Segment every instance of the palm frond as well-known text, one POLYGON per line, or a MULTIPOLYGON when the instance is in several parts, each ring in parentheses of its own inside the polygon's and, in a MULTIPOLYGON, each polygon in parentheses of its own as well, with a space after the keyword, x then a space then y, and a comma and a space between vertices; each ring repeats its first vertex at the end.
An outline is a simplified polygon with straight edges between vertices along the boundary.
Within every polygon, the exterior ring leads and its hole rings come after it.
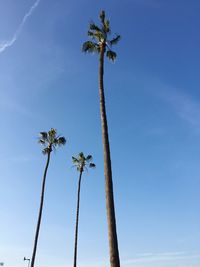
POLYGON ((57 133, 57 130, 55 128, 51 128, 49 132, 48 131, 48 135, 54 136, 55 137, 57 133))
POLYGON ((95 31, 94 36, 98 42, 102 42, 102 40, 106 40, 106 34, 103 32, 96 32, 95 31))
POLYGON ((43 140, 47 140, 48 135, 47 132, 40 132, 39 135, 40 135, 40 139, 43 140))
POLYGON ((47 142, 43 139, 38 139, 38 143, 42 144, 43 145, 47 144, 45 143, 47 142))
POLYGON ((90 53, 94 52, 98 52, 98 45, 95 43, 91 41, 87 41, 83 44, 82 49, 82 51, 86 53, 86 52, 90 53))
POLYGON ((118 35, 110 41, 108 42, 112 45, 110 46, 117 44, 121 38, 121 37, 122 36, 118 35))
POLYGON ((88 31, 88 36, 93 36, 94 34, 94 32, 89 30, 88 31))
POLYGON ((100 13, 99 17, 102 23, 103 24, 104 24, 105 18, 105 11, 103 9, 100 13))
MULTIPOLYGON (((99 31, 94 31, 94 32, 89 30, 88 32, 88 36, 92 38, 94 41, 96 38, 97 42, 100 42, 104 37, 103 32, 99 31)), ((97 45, 99 44, 95 43, 95 47, 97 47, 97 45)))
POLYGON ((72 156, 72 161, 75 165, 76 164, 79 162, 77 158, 72 156))
POLYGON ((43 149, 42 152, 45 156, 47 154, 49 153, 49 147, 47 147, 43 149))
POLYGON ((93 163, 90 163, 89 166, 89 168, 95 168, 97 166, 93 163))
POLYGON ((65 137, 61 137, 57 138, 57 143, 59 146, 64 145, 66 144, 66 140, 65 137))
POLYGON ((48 139, 49 143, 54 144, 52 143, 56 143, 56 138, 57 130, 53 128, 52 127, 50 131, 48 131, 48 139))
POLYGON ((105 20, 104 24, 103 25, 103 31, 107 33, 110 33, 111 32, 110 27, 110 21, 109 20, 105 20))
POLYGON ((93 22, 91 22, 89 26, 89 29, 92 31, 97 31, 101 32, 101 29, 93 22))
POLYGON ((109 49, 106 53, 106 55, 110 60, 115 61, 116 57, 117 57, 117 55, 114 51, 110 50, 109 49))
POLYGON ((88 162, 93 160, 92 155, 88 155, 86 158, 87 163, 88 162))
POLYGON ((84 153, 82 152, 80 152, 79 155, 78 155, 80 160, 85 159, 84 153))
POLYGON ((95 34, 95 32, 88 30, 88 36, 92 38, 93 40, 95 37, 94 32, 95 34))

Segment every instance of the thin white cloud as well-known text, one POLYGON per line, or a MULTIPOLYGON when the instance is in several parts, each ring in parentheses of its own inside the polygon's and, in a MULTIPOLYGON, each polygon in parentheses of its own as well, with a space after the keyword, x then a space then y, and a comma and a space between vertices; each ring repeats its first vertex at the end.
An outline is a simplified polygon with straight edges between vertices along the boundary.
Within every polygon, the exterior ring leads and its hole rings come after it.
POLYGON ((10 40, 5 41, 1 41, 0 44, 0 53, 1 53, 7 49, 7 48, 12 46, 16 41, 20 34, 22 30, 24 25, 29 17, 31 16, 33 12, 37 7, 39 4, 41 0, 36 0, 36 2, 31 6, 29 10, 24 16, 21 22, 13 36, 10 40))
MULTIPOLYGON (((190 263, 189 267, 199 267, 200 259, 200 254, 195 252, 164 252, 162 253, 147 253, 139 254, 134 256, 130 259, 125 260, 121 257, 121 265, 125 267, 178 267, 186 267, 188 266, 188 262, 190 263)), ((108 266, 109 260, 110 259, 104 260, 97 260, 96 261, 92 260, 85 262, 79 262, 80 267, 104 267, 108 266)), ((66 266, 58 263, 57 266, 62 267, 66 266)), ((48 266, 53 266, 51 261, 48 266)))
MULTIPOLYGON (((200 134, 200 101, 191 94, 182 89, 171 86, 166 85, 161 82, 158 80, 153 79, 149 78, 148 84, 145 84, 145 87, 149 89, 155 96, 160 98, 169 105, 170 105, 176 115, 189 126, 192 132, 196 134, 200 134)), ((153 135, 155 130, 155 134, 159 134, 159 132, 162 133, 162 129, 152 129, 152 132, 149 133, 153 135)))
POLYGON ((179 252, 165 252, 161 253, 148 253, 136 255, 136 256, 129 260, 127 260, 123 261, 123 265, 128 267, 129 266, 136 266, 136 264, 141 264, 138 266, 146 266, 146 264, 152 263, 165 264, 169 263, 170 264, 171 262, 176 264, 188 261, 197 260, 200 264, 200 255, 199 253, 179 252))
MULTIPOLYGON (((168 252, 164 253, 148 253, 137 255, 131 259, 127 260, 125 260, 121 259, 121 265, 125 267, 179 267, 189 267, 187 266, 194 267, 199 267, 200 259, 200 254, 196 253, 178 252, 168 252)), ((107 260, 97 261, 79 262, 80 267, 104 267, 108 266, 109 260, 108 258, 107 260)), ((60 264, 59 267, 63 267, 67 264, 60 264)), ((53 266, 50 261, 48 266, 53 266)))
POLYGON ((188 123, 189 126, 193 129, 195 133, 200 133, 200 102, 194 99, 189 95, 174 88, 173 89, 167 88, 163 95, 165 99, 166 100, 171 104, 173 108, 181 119, 188 123))

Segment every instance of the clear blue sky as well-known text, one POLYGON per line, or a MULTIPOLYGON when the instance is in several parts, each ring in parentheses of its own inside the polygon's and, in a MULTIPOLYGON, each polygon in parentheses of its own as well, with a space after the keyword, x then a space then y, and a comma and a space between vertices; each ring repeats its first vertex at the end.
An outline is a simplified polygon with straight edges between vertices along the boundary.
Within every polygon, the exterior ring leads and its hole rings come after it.
POLYGON ((81 51, 81 44, 88 39, 86 35, 89 21, 97 19, 100 9, 105 9, 111 21, 112 32, 122 34, 122 39, 116 49, 118 56, 116 63, 105 63, 105 84, 113 169, 113 174, 119 245, 122 267, 200 267, 200 261, 200 77, 200 18, 199 14, 200 4, 199 0, 113 0, 107 1, 81 0, 77 1, 51 0, 1 0, 0 5, 0 120, 1 124, 0 141, 0 261, 4 261, 6 267, 18 267, 27 266, 22 257, 31 257, 40 196, 41 180, 46 159, 41 152, 41 148, 37 143, 37 135, 39 131, 46 131, 54 127, 67 138, 67 145, 53 154, 47 181, 44 210, 37 255, 36 266, 51 267, 72 267, 77 183, 78 174, 72 166, 71 157, 81 151, 93 155, 97 168, 84 174, 81 195, 81 202, 78 259, 79 267, 107 267, 109 262, 105 205, 103 162, 98 93, 98 58, 94 55, 84 55, 81 51))

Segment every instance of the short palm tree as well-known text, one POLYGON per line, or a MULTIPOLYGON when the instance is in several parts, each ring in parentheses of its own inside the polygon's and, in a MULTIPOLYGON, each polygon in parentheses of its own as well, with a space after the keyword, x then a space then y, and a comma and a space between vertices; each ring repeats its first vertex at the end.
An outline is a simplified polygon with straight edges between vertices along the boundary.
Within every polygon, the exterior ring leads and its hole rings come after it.
POLYGON ((108 59, 115 61, 117 54, 111 49, 113 45, 117 44, 120 39, 120 35, 116 35, 113 39, 109 40, 109 37, 111 33, 110 27, 110 23, 108 19, 106 19, 105 12, 101 10, 100 15, 100 26, 98 26, 92 22, 89 26, 88 35, 92 40, 84 43, 82 48, 83 52, 95 53, 99 53, 99 86, 100 106, 100 110, 102 130, 102 136, 104 152, 104 168, 105 180, 106 202, 108 229, 109 244, 110 254, 110 263, 111 267, 119 267, 120 265, 116 225, 113 190, 112 173, 110 151, 109 139, 108 130, 106 110, 104 90, 104 60, 105 54, 108 59))
POLYGON ((91 162, 93 160, 91 155, 85 156, 83 152, 79 153, 78 157, 72 157, 73 164, 77 167, 77 171, 79 172, 78 189, 77 198, 77 207, 76 218, 75 235, 74 254, 74 267, 78 266, 77 265, 77 251, 78 233, 79 215, 80 200, 80 196, 81 182, 82 174, 87 167, 92 168, 96 167, 95 166, 95 164, 91 162))
POLYGON ((40 134, 38 142, 44 146, 44 148, 42 151, 44 155, 47 155, 47 159, 43 177, 41 194, 40 205, 38 219, 37 223, 35 236, 34 243, 33 251, 31 261, 31 267, 34 267, 35 260, 37 248, 37 246, 39 234, 41 222, 43 207, 44 199, 45 187, 47 171, 49 166, 51 153, 54 150, 59 146, 61 146, 65 144, 66 143, 66 139, 63 137, 57 136, 57 132, 55 129, 51 128, 51 130, 47 132, 40 132, 40 134))

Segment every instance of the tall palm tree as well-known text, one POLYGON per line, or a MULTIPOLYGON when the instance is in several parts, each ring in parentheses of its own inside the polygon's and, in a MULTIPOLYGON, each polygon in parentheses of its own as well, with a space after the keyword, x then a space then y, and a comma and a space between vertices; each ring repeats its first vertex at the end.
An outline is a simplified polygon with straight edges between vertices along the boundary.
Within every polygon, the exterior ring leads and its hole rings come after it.
POLYGON ((43 177, 41 195, 40 204, 38 218, 35 235, 33 251, 31 261, 31 267, 34 267, 35 260, 37 248, 37 246, 39 234, 41 222, 43 207, 44 199, 45 187, 47 171, 49 166, 51 153, 54 150, 59 146, 61 146, 65 144, 66 143, 66 139, 63 137, 57 136, 57 132, 55 129, 51 128, 51 130, 47 132, 40 132, 40 134, 38 142, 44 146, 44 148, 41 152, 45 155, 47 155, 47 159, 43 177))
POLYGON ((95 166, 95 164, 91 162, 93 160, 91 155, 85 156, 83 152, 82 152, 80 153, 79 153, 78 157, 72 157, 73 164, 76 166, 79 173, 78 189, 77 198, 77 207, 76 218, 75 235, 74 253, 74 267, 78 266, 77 265, 77 250, 78 232, 79 214, 80 200, 80 196, 81 182, 82 174, 87 167, 92 168, 96 167, 95 166))
POLYGON ((95 23, 91 22, 89 26, 88 35, 92 40, 84 43, 82 47, 83 52, 95 53, 93 52, 99 53, 99 86, 100 106, 100 110, 102 130, 102 137, 104 152, 104 168, 105 180, 106 202, 107 215, 108 229, 109 245, 110 253, 110 267, 119 267, 120 263, 118 247, 115 213, 114 202, 113 188, 111 163, 110 152, 109 140, 107 120, 106 111, 104 89, 104 56, 108 57, 108 59, 114 61, 116 58, 117 54, 111 49, 113 45, 117 44, 120 39, 120 35, 116 35, 113 39, 109 40, 109 35, 111 34, 110 23, 108 19, 106 19, 105 12, 101 10, 100 15, 100 26, 97 26, 95 23))

